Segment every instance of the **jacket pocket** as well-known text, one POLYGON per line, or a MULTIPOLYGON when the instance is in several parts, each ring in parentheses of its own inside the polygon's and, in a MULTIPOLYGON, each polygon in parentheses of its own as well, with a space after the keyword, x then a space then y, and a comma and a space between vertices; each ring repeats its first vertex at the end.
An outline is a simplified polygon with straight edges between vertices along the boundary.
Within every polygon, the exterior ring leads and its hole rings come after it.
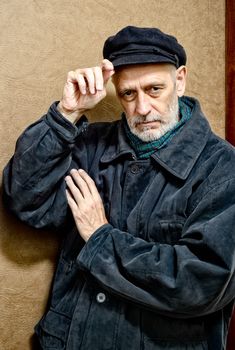
POLYGON ((161 233, 162 237, 161 238, 164 243, 172 245, 177 244, 180 239, 182 234, 183 224, 182 222, 174 222, 164 221, 160 221, 161 233))
POLYGON ((69 330, 71 322, 71 319, 64 315, 54 311, 55 310, 50 310, 43 318, 35 328, 35 332, 37 335, 41 346, 43 350, 62 350, 66 349, 66 344, 69 330))
POLYGON ((176 319, 168 317, 162 315, 158 315, 148 311, 144 311, 142 314, 142 326, 141 324, 144 347, 144 350, 208 350, 207 341, 208 336, 207 329, 204 318, 186 319, 176 319))
POLYGON ((165 340, 153 339, 145 337, 144 342, 144 346, 143 350, 208 350, 208 346, 206 341, 201 341, 189 343, 179 342, 173 342, 165 340))
POLYGON ((177 244, 181 237, 184 224, 182 221, 170 221, 166 220, 162 221, 155 222, 153 227, 150 227, 149 236, 150 241, 154 241, 159 243, 173 245, 177 244))

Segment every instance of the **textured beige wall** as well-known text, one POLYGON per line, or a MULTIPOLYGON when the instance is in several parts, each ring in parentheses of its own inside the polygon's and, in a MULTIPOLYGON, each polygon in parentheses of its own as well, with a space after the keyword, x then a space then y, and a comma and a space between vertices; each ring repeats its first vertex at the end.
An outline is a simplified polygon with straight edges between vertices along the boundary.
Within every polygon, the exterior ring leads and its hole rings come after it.
MULTIPOLYGON (((26 126, 44 113, 53 101, 59 99, 67 71, 83 66, 97 65, 101 58, 101 50, 104 39, 126 25, 155 26, 178 37, 187 50, 189 71, 187 93, 199 98, 213 128, 220 136, 224 137, 224 54, 225 6, 223 0, 63 0, 1 0, 0 5, 0 95, 1 169, 5 164, 13 152, 16 139, 26 126)), ((0 330, 0 350, 26 350, 31 348, 30 339, 34 325, 41 315, 46 303, 58 247, 58 240, 47 232, 40 232, 29 228, 11 217, 1 207, 0 256, 0 303, 1 307, 0 330)), ((90 115, 91 120, 117 118, 120 110, 115 101, 113 89, 109 86, 110 95, 90 115)))

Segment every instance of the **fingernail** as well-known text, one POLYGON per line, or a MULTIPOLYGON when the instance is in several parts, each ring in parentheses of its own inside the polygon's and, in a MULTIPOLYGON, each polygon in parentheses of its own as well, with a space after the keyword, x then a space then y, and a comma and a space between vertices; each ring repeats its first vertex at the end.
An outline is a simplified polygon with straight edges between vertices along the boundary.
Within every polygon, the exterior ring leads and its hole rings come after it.
POLYGON ((96 88, 98 91, 102 91, 103 90, 103 86, 99 84, 98 84, 96 88))

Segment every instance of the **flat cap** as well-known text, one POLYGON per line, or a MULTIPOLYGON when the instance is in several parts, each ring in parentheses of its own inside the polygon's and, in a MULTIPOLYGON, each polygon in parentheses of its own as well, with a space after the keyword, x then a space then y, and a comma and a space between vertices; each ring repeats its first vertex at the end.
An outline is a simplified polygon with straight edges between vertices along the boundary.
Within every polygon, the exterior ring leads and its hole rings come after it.
POLYGON ((186 65, 186 53, 183 47, 182 47, 174 36, 166 34, 157 28, 144 28, 132 26, 126 26, 117 33, 115 35, 111 36, 105 41, 103 51, 103 57, 111 61, 115 67, 132 64, 153 63, 169 63, 174 64, 177 68, 182 65, 186 65))

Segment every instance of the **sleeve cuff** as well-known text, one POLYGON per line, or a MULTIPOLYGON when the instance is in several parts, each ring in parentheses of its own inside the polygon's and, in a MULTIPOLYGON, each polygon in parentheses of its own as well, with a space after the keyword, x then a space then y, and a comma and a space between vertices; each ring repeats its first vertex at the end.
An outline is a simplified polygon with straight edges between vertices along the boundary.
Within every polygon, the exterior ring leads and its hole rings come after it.
POLYGON ((77 258, 77 262, 81 268, 85 269, 86 270, 90 270, 91 268, 92 261, 95 256, 101 248, 106 240, 111 229, 113 229, 112 225, 108 224, 104 224, 98 229, 95 232, 89 239, 84 246, 80 252, 77 258))
POLYGON ((88 122, 87 118, 83 115, 80 119, 76 125, 73 124, 68 120, 58 111, 57 106, 59 102, 57 101, 52 104, 49 109, 47 115, 46 113, 45 119, 46 123, 55 131, 60 138, 70 143, 74 143, 77 137, 81 132, 85 130, 88 124, 88 122))

